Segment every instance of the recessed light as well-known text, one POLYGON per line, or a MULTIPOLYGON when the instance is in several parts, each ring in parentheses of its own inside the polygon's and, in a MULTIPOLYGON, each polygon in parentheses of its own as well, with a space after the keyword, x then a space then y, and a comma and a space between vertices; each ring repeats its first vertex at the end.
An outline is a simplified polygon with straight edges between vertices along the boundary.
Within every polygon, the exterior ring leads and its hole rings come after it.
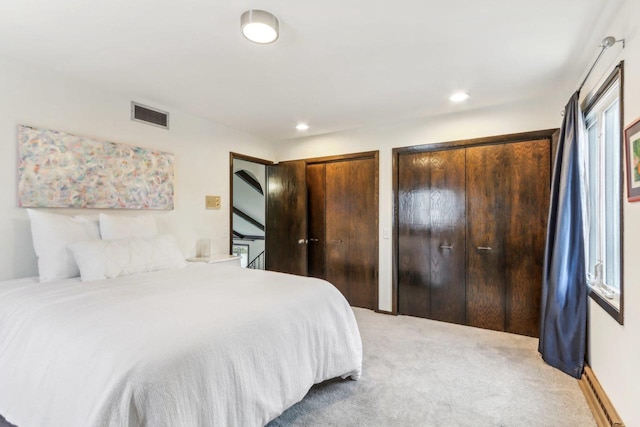
POLYGON ((244 36, 251 41, 260 44, 267 44, 275 42, 279 35, 279 24, 277 18, 270 13, 262 10, 250 10, 243 13, 241 17, 241 28, 244 36))
POLYGON ((299 131, 305 131, 309 129, 309 125, 306 123, 299 123, 294 127, 299 131))
POLYGON ((470 96, 468 93, 464 92, 456 92, 449 97, 449 100, 453 102, 461 102, 467 100, 470 96))

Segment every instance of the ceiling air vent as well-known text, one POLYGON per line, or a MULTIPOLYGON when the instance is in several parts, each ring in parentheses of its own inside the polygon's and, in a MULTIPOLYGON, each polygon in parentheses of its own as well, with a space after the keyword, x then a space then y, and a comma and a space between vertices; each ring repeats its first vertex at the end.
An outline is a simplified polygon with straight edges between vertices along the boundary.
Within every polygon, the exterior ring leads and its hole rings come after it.
POLYGON ((166 129, 169 129, 169 113, 167 112, 134 102, 131 102, 131 120, 141 122, 166 129))

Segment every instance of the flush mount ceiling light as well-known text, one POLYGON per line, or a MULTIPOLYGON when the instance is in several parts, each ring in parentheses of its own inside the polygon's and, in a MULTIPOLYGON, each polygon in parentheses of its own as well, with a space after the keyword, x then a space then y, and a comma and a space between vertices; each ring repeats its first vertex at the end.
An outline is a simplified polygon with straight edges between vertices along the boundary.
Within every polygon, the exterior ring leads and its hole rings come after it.
POLYGON ((309 129, 309 125, 306 123, 301 123, 303 122, 299 123, 298 123, 295 128, 299 131, 305 131, 309 129))
POLYGON ((248 10, 241 15, 241 27, 243 35, 250 41, 261 44, 267 44, 272 43, 278 39, 279 35, 279 24, 277 18, 269 12, 261 10, 248 10))
POLYGON ((449 97, 449 100, 453 102, 461 102, 467 100, 470 96, 468 93, 464 92, 456 92, 449 97))

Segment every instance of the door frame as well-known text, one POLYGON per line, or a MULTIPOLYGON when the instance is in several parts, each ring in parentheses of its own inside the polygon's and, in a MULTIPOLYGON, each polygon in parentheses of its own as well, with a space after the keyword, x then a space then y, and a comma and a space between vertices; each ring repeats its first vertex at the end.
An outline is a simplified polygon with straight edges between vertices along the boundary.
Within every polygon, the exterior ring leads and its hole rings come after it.
MULTIPOLYGON (((391 314, 398 315, 398 273, 399 240, 398 236, 399 220, 399 156, 409 154, 440 151, 465 148, 469 147, 487 145, 493 145, 526 141, 546 139, 551 140, 557 129, 548 129, 544 130, 468 139, 401 147, 392 149, 392 208, 393 214, 392 223, 392 309, 391 314)), ((550 157, 552 163, 554 158, 554 152, 550 157)), ((553 162, 549 167, 553 168, 553 162)))
MULTIPOLYGON (((379 150, 344 154, 301 159, 286 160, 291 161, 301 160, 305 162, 305 166, 311 164, 327 163, 367 158, 373 158, 375 163, 374 198, 374 203, 377 207, 376 212, 375 229, 376 227, 375 251, 378 255, 376 258, 375 279, 374 280, 375 284, 374 288, 376 305, 376 312, 388 312, 379 310, 379 289, 380 285, 379 280, 380 256, 379 245, 379 214, 380 210, 379 199, 379 150)), ((232 207, 233 199, 233 160, 238 159, 263 164, 266 166, 287 162, 286 161, 276 162, 246 155, 234 152, 230 152, 230 199, 229 222, 229 234, 230 238, 229 245, 229 253, 232 254, 233 240, 233 211, 232 207)), ((265 234, 265 239, 269 238, 265 234)))
MULTIPOLYGON (((243 160, 254 163, 262 164, 266 166, 274 164, 274 162, 272 161, 234 152, 230 152, 229 155, 229 225, 228 223, 229 231, 229 254, 233 254, 233 182, 234 173, 233 168, 233 163, 234 159, 243 160)), ((266 201, 264 208, 266 212, 266 201)), ((265 243, 267 237, 265 232, 265 243)))
POLYGON ((375 158, 377 166, 379 162, 379 150, 374 151, 360 152, 320 157, 303 159, 307 164, 327 163, 340 161, 360 159, 369 158, 375 158))

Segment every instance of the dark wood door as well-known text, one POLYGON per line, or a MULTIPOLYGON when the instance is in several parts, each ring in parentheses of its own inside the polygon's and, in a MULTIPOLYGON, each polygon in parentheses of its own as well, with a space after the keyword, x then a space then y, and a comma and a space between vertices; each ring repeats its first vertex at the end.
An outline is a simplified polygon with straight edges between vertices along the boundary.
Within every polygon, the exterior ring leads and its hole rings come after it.
POLYGON ((340 290, 347 299, 349 299, 349 268, 350 262, 349 255, 350 221, 350 199, 351 195, 350 186, 350 162, 346 161, 326 163, 326 264, 325 275, 326 279, 340 290))
POLYGON ((466 246, 465 165, 466 161, 465 150, 460 149, 431 153, 430 166, 431 175, 430 196, 430 228, 431 232, 430 265, 431 276, 430 281, 430 318, 437 320, 464 324, 466 320, 465 303, 466 296, 465 279, 466 246))
POLYGON ((325 163, 307 165, 307 177, 308 223, 308 276, 325 279, 325 214, 326 210, 325 203, 325 163))
POLYGON ((506 182, 505 188, 507 203, 505 211, 505 255, 506 293, 506 317, 505 330, 509 332, 538 337, 539 333, 539 322, 544 250, 550 187, 550 170, 549 166, 551 157, 550 140, 537 141, 509 144, 505 146, 504 157, 505 173, 509 178, 506 182))
POLYGON ((437 152, 409 154, 399 156, 398 179, 399 210, 398 215, 398 263, 399 313, 465 324, 465 153, 464 149, 437 152))
POLYGON ((276 271, 307 276, 307 206, 306 169, 304 161, 291 161, 267 166, 267 208, 265 238, 265 261, 266 269, 276 271))
POLYGON ((505 320, 505 281, 504 258, 504 197, 505 180, 509 177, 505 165, 504 144, 466 148, 466 202, 467 220, 466 317, 468 325, 497 330, 504 330, 505 320))
POLYGON ((378 285, 377 275, 378 255, 377 237, 378 233, 377 216, 377 200, 375 191, 376 169, 376 163, 373 158, 349 160, 349 186, 351 190, 348 196, 349 208, 349 252, 348 261, 350 265, 349 272, 349 294, 348 299, 351 305, 364 308, 375 309, 378 305, 376 289, 378 285))
POLYGON ((325 197, 326 213, 325 278, 339 289, 352 306, 377 309, 378 263, 378 252, 377 237, 378 233, 377 214, 377 163, 374 157, 331 162, 325 163, 325 197))
POLYGON ((422 317, 430 318, 430 284, 431 272, 430 216, 431 203, 430 190, 430 153, 418 153, 399 156, 398 161, 398 306, 399 313, 422 317))

